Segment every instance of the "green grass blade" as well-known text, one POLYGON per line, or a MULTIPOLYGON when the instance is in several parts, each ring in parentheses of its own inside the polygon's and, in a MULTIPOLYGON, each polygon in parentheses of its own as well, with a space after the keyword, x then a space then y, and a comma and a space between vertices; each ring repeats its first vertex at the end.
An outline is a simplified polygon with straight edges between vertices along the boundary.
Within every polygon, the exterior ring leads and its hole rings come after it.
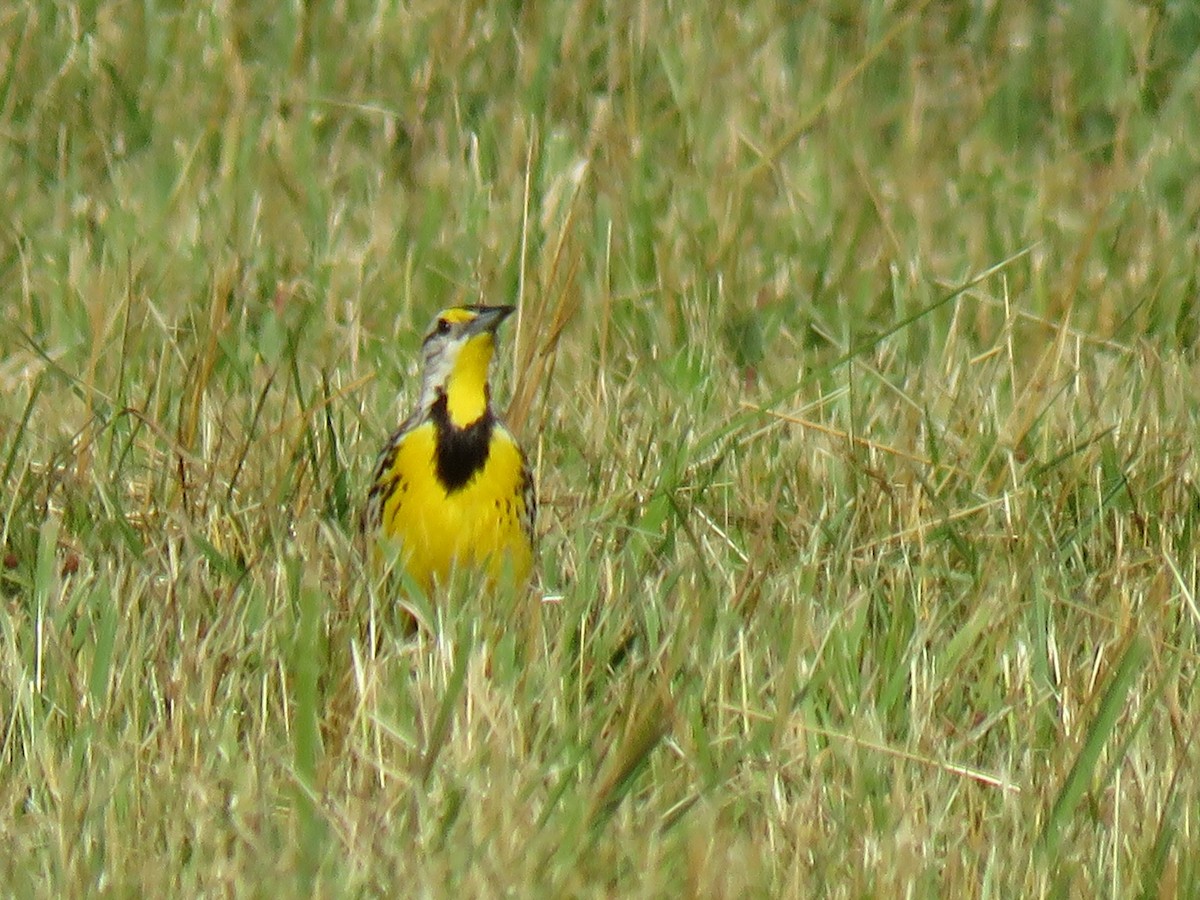
POLYGON ((1081 747, 1071 768, 1052 805, 1040 838, 1040 845, 1045 853, 1052 855, 1059 845, 1082 798, 1097 772, 1099 762, 1105 747, 1114 737, 1116 723, 1124 710, 1128 696, 1141 673, 1150 651, 1150 644, 1139 634, 1134 634, 1127 644, 1105 689, 1104 694, 1088 727, 1081 747))

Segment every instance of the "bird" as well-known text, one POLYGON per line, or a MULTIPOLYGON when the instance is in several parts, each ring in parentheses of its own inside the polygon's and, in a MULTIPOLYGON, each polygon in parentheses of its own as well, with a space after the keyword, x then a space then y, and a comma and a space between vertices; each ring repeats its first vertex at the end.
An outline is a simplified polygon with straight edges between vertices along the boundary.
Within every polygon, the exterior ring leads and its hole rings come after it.
POLYGON ((482 571, 492 588, 503 580, 514 586, 527 584, 533 568, 536 491, 528 460, 513 434, 494 412, 491 400, 490 378, 499 327, 516 309, 511 305, 469 305, 447 308, 438 314, 422 344, 423 370, 417 407, 390 437, 379 454, 365 507, 364 528, 375 540, 377 557, 382 549, 427 596, 459 570, 482 571))

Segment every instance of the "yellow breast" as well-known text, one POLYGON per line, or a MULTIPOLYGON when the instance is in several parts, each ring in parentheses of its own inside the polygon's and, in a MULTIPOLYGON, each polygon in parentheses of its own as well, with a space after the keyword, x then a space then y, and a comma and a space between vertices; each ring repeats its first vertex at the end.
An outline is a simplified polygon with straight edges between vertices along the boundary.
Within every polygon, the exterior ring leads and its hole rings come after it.
POLYGON ((383 504, 380 528, 385 541, 392 545, 407 573, 428 592, 436 582, 446 583, 452 571, 469 568, 486 571, 493 581, 504 579, 520 585, 530 577, 533 560, 532 541, 526 525, 530 515, 526 507, 524 458, 511 434, 498 423, 493 430, 486 462, 464 486, 448 492, 435 475, 436 426, 427 421, 402 437, 384 481, 394 484, 383 504))

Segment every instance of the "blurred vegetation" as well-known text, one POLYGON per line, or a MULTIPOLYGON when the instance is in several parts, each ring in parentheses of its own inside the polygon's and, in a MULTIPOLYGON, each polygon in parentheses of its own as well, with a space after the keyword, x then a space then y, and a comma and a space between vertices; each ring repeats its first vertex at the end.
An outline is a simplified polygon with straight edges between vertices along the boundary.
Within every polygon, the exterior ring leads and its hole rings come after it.
POLYGON ((1197 420, 1194 398, 1200 220, 1200 12, 1187 2, 939 2, 435 4, 17 3, 0 10, 0 539, 0 802, 0 877, 15 895, 261 893, 610 896, 1173 895, 1196 880, 1195 785, 1197 420), (418 341, 437 308, 461 302, 518 302, 498 390, 537 467, 543 504, 541 578, 535 597, 486 597, 474 586, 415 602, 432 625, 410 641, 360 555, 354 526, 375 452, 413 398, 418 341))

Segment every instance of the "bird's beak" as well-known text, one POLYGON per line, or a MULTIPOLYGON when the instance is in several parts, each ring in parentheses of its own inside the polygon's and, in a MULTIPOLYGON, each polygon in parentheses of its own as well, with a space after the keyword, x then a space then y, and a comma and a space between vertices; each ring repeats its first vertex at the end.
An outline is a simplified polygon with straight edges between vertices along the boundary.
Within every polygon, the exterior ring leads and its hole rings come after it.
POLYGON ((515 307, 510 305, 487 307, 479 311, 476 317, 467 327, 465 331, 468 336, 472 336, 486 332, 494 334, 502 322, 515 311, 515 307))

